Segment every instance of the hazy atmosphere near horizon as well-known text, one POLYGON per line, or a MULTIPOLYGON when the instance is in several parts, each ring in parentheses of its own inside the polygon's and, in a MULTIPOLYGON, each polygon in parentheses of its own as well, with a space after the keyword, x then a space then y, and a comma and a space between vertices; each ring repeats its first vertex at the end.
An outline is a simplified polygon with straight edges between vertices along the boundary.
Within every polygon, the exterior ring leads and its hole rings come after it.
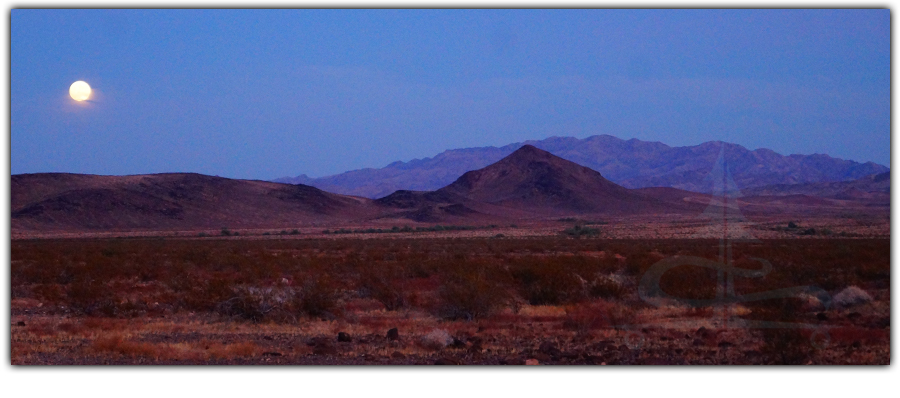
POLYGON ((599 133, 681 146, 717 140, 789 154, 823 153, 840 158, 890 165, 890 10, 37 10, 13 9, 11 15, 11 173, 64 172, 114 175, 171 172, 192 172, 234 178, 267 179, 304 174, 315 177, 435 155, 447 149, 501 145, 553 136, 588 137, 599 133), (71 83, 84 80, 93 90, 88 101, 78 102, 68 95, 71 83))

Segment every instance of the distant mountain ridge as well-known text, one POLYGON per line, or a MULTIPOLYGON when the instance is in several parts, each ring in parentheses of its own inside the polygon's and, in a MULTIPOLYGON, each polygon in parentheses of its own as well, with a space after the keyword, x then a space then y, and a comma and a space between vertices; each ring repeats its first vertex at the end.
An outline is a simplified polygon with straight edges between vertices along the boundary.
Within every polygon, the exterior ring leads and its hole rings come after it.
MULTIPOLYGON (((231 179, 188 173, 118 176, 106 176, 59 173, 24 174, 11 176, 11 227, 13 231, 27 233, 46 231, 68 232, 85 231, 189 230, 227 228, 251 229, 266 228, 281 229, 313 226, 359 224, 396 225, 407 221, 472 225, 498 224, 516 220, 554 220, 560 217, 584 216, 588 217, 698 215, 711 204, 709 195, 668 187, 629 189, 610 181, 598 172, 531 145, 524 145, 502 159, 486 167, 464 173, 451 183, 434 191, 399 190, 378 200, 335 194, 307 185, 231 179)), ((815 212, 839 209, 862 209, 889 210, 890 190, 889 172, 845 182, 770 185, 761 189, 764 196, 744 196, 742 200, 746 210, 759 214, 790 211, 815 212)), ((759 195, 751 189, 745 192, 759 195)))
POLYGON ((475 215, 507 218, 583 214, 601 214, 611 215, 634 214, 657 214, 699 211, 698 206, 683 202, 683 196, 679 196, 674 200, 661 199, 653 195, 625 188, 610 181, 594 170, 564 159, 530 145, 524 145, 509 155, 490 165, 480 169, 467 172, 448 185, 435 191, 415 191, 401 190, 374 201, 382 206, 403 209, 394 215, 418 221, 432 221, 455 216, 469 217, 475 215))
POLYGON ((753 188, 743 191, 742 194, 748 196, 776 196, 803 195, 841 199, 877 199, 890 200, 890 172, 886 172, 867 176, 855 180, 834 182, 823 182, 799 184, 779 184, 753 188))
POLYGON ((583 139, 568 137, 553 137, 538 141, 529 141, 498 147, 471 148, 447 150, 434 157, 393 163, 381 169, 366 168, 320 178, 310 178, 304 175, 277 179, 276 182, 311 185, 330 192, 373 198, 384 197, 397 190, 427 191, 434 190, 449 184, 464 173, 490 165, 525 145, 530 145, 597 171, 611 181, 627 188, 670 187, 697 192, 709 192, 709 181, 705 180, 720 151, 724 149, 730 172, 741 189, 781 184, 796 184, 853 180, 869 175, 887 172, 889 168, 872 162, 861 163, 820 154, 808 155, 782 155, 768 149, 749 150, 739 145, 715 141, 692 146, 674 147, 658 142, 649 142, 636 139, 624 140, 608 135, 597 135, 583 139))

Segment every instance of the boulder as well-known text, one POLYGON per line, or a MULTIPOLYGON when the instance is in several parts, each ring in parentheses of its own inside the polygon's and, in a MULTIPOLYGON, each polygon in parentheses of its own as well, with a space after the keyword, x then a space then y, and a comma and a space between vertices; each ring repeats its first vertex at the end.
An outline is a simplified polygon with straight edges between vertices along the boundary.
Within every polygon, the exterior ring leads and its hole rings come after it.
POLYGON ((453 343, 454 341, 453 337, 445 330, 439 329, 434 329, 424 336, 421 341, 422 346, 428 348, 436 350, 440 350, 453 343))
POLYGON ((397 328, 391 328, 387 333, 386 337, 390 340, 394 341, 399 340, 399 332, 397 328))
POLYGON ((833 297, 833 301, 836 306, 842 308, 848 308, 871 302, 873 299, 868 293, 856 286, 850 286, 838 293, 833 297))

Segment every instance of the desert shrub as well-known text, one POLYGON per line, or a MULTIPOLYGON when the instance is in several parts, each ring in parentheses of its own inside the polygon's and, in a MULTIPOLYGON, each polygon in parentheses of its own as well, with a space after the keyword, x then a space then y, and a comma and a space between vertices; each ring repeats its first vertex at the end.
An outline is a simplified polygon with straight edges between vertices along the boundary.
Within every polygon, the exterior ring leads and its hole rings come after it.
POLYGON ((557 261, 538 261, 525 262, 521 264, 512 271, 512 275, 520 282, 521 286, 520 290, 523 297, 532 305, 553 305, 577 302, 587 297, 587 285, 584 279, 557 261))
MULTIPOLYGON (((577 240, 560 236, 523 239, 493 239, 339 240, 204 240, 154 239, 11 240, 11 297, 35 297, 57 305, 44 307, 44 311, 69 311, 96 315, 123 316, 144 311, 145 303, 159 302, 158 311, 216 312, 219 304, 235 296, 234 286, 272 286, 272 282, 287 276, 302 293, 303 281, 324 275, 360 290, 366 265, 395 268, 403 272, 385 277, 383 302, 401 302, 391 289, 409 292, 406 305, 420 305, 433 311, 446 303, 460 302, 461 311, 441 311, 464 319, 486 307, 496 309, 511 302, 489 298, 497 290, 506 289, 503 295, 541 303, 580 301, 577 297, 616 298, 617 288, 595 278, 622 270, 638 279, 660 257, 678 254, 715 259, 719 254, 718 240, 577 240), (455 295, 466 296, 470 290, 500 304, 478 305, 478 300, 451 299, 455 295), (476 280, 470 268, 481 268, 487 283, 466 287, 468 281, 476 280), (581 258, 578 252, 603 250, 606 256, 581 258), (365 255, 376 248, 382 255, 370 261, 365 255), (568 253, 564 255, 544 257, 548 253, 568 253)), ((735 266, 753 269, 761 267, 752 257, 768 259, 775 268, 763 278, 734 278, 735 290, 740 294, 806 285, 818 286, 834 293, 852 284, 870 289, 890 288, 890 241, 886 239, 796 239, 792 240, 767 240, 762 243, 734 243, 735 266)), ((715 270, 686 266, 668 271, 661 280, 663 290, 673 296, 691 298, 712 298, 716 282, 715 270)), ((767 300, 749 305, 753 311, 751 318, 765 317, 767 307, 776 308, 785 303, 767 300)), ((289 306, 295 317, 306 314, 298 302, 289 306)), ((773 312, 772 320, 791 321, 773 312)), ((329 288, 336 299, 340 284, 329 288)), ((374 291, 378 281, 368 287, 374 291)))
POLYGON ((293 289, 286 287, 268 287, 264 288, 241 286, 234 289, 234 296, 220 303, 216 308, 217 312, 226 316, 239 318, 255 322, 260 322, 266 319, 277 321, 283 321, 296 320, 292 313, 292 307, 295 293, 293 289))
POLYGON ((125 340, 121 335, 116 334, 98 337, 93 343, 91 347, 94 351, 102 352, 113 353, 123 356, 132 357, 137 357, 158 358, 161 353, 160 348, 149 343, 136 342, 125 340))
POLYGON ((634 323, 635 317, 635 311, 630 305, 604 301, 601 300, 577 305, 569 305, 565 307, 566 315, 563 321, 563 328, 567 330, 574 331, 580 334, 585 334, 596 329, 624 328, 634 323))
POLYGON ((173 292, 176 302, 172 303, 177 307, 192 311, 216 311, 220 303, 234 297, 233 287, 237 282, 223 274, 214 274, 209 277, 191 273, 185 273, 171 278, 168 285, 173 292))
POLYGON ((261 351, 260 347, 252 342, 248 342, 238 342, 231 344, 211 343, 207 351, 210 357, 218 359, 231 359, 237 357, 251 357, 256 355, 261 351))
POLYGON ((80 275, 66 289, 67 302, 72 310, 83 314, 113 316, 115 313, 115 299, 109 288, 102 282, 92 278, 88 275, 80 275))
POLYGON ((301 289, 295 296, 294 306, 300 312, 310 317, 326 319, 332 319, 337 315, 338 305, 338 293, 336 288, 331 279, 324 275, 317 275, 308 278, 304 281, 301 289))
POLYGON ((683 265, 672 269, 661 276, 659 286, 663 291, 672 296, 683 299, 711 299, 715 297, 716 291, 717 274, 716 270, 697 266, 683 265))
POLYGON ((624 298, 628 292, 619 282, 608 276, 602 275, 593 279, 590 284, 589 289, 589 295, 594 298, 617 299, 624 298))
POLYGON ((506 304, 512 297, 504 287, 502 281, 503 277, 496 272, 491 272, 477 264, 462 264, 444 275, 439 289, 440 305, 438 311, 441 316, 452 319, 460 319, 471 320, 487 316, 506 304))
POLYGON ((605 303, 596 303, 589 305, 566 306, 566 315, 562 325, 565 330, 575 331, 580 334, 584 334, 594 330, 610 326, 609 318, 606 314, 606 307, 605 303))
POLYGON ((798 329, 762 329, 762 337, 763 343, 760 352, 768 359, 770 364, 789 365, 798 365, 807 363, 809 361, 813 347, 807 334, 798 329))
POLYGON ((573 227, 565 230, 561 232, 568 236, 578 238, 584 236, 586 237, 599 235, 599 229, 595 228, 585 227, 581 225, 576 225, 573 227))
POLYGON ((368 269, 364 270, 360 278, 359 286, 360 294, 364 297, 370 297, 378 301, 384 305, 387 310, 397 310, 408 306, 408 295, 403 277, 397 269, 392 267, 388 269, 384 267, 370 266, 368 269))
POLYGON ((33 287, 33 292, 38 298, 51 303, 63 303, 66 297, 66 292, 61 285, 55 284, 41 284, 33 287))
POLYGON ((633 275, 641 275, 649 269, 655 263, 663 258, 655 254, 650 250, 646 249, 642 250, 634 250, 634 247, 626 256, 624 271, 628 274, 633 275))

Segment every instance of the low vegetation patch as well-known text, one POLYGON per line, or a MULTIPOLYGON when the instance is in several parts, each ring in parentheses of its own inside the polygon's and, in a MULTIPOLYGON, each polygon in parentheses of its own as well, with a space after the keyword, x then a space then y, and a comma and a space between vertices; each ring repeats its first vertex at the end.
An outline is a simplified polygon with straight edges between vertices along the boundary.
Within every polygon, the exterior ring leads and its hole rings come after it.
MULTIPOLYGON (((750 320, 837 326, 831 340, 840 350, 808 349, 812 331, 751 330, 741 337, 753 343, 743 343, 723 334, 679 330, 629 329, 629 325, 687 319, 711 329, 710 320, 720 314, 711 307, 694 308, 676 302, 659 307, 641 301, 636 290, 642 276, 660 260, 678 255, 717 259, 720 254, 718 240, 633 240, 577 239, 559 236, 540 238, 295 239, 109 239, 12 241, 11 284, 14 313, 12 350, 16 363, 41 360, 49 355, 91 355, 129 363, 205 363, 280 360, 300 361, 307 356, 326 355, 344 360, 412 362, 423 355, 473 363, 524 362, 530 354, 555 363, 640 363, 642 357, 629 354, 636 344, 650 344, 643 353, 683 351, 662 359, 673 361, 699 354, 701 359, 684 359, 692 363, 801 363, 844 360, 828 354, 849 352, 854 361, 865 362, 865 350, 853 350, 852 344, 888 347, 889 304, 884 298, 890 287, 890 242, 886 239, 801 239, 733 243, 733 266, 745 269, 761 269, 760 257, 774 266, 763 278, 734 277, 733 290, 741 294, 812 285, 837 304, 816 306, 809 297, 776 298, 741 304, 741 316, 750 320), (205 324, 215 338, 203 343, 191 332, 205 324), (135 334, 146 322, 161 326, 135 334), (393 340, 385 334, 396 327, 400 336, 393 340), (751 352, 731 351, 731 344, 751 352)), ((668 270, 660 280, 660 288, 673 297, 689 299, 715 298, 717 271, 688 264, 668 270)))

